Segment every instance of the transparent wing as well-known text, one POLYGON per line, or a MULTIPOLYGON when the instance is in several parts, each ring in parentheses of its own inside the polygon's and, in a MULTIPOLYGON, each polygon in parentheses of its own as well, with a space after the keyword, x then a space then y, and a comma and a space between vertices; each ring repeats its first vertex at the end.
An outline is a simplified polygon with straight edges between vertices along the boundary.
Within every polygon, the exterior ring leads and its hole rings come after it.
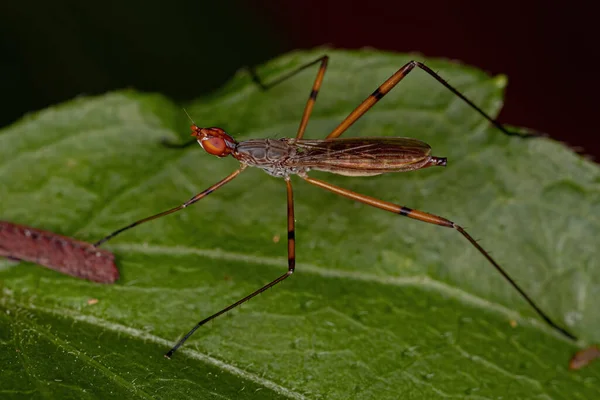
POLYGON ((430 158, 431 147, 422 141, 410 138, 351 138, 320 140, 296 140, 290 139, 289 145, 295 148, 295 155, 289 159, 290 166, 306 167, 345 175, 364 176, 381 174, 387 172, 394 172, 413 169, 430 158))

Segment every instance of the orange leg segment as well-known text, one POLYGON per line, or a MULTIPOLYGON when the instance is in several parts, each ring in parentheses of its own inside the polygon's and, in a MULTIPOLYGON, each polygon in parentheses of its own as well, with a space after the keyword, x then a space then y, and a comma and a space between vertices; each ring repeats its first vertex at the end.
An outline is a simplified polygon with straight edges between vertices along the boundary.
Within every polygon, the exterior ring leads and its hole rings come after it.
POLYGON ((483 249, 475 239, 471 236, 460 226, 442 217, 402 206, 357 193, 308 176, 301 176, 301 178, 314 185, 340 195, 363 203, 377 208, 424 222, 456 229, 464 237, 491 263, 494 267, 519 293, 532 307, 538 314, 543 319, 551 326, 559 331, 571 339, 576 340, 575 336, 555 323, 525 292, 491 256, 488 252, 483 249))

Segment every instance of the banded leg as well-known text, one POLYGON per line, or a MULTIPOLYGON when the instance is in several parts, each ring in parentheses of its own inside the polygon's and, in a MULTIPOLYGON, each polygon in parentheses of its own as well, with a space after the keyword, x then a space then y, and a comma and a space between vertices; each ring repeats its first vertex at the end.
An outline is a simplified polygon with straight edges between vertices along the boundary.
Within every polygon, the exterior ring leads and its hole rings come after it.
MULTIPOLYGON (((266 84, 262 82, 256 72, 253 68, 247 68, 253 81, 262 89, 266 91, 288 79, 294 76, 300 72, 320 62, 320 66, 304 110, 302 118, 297 132, 296 139, 301 139, 304 134, 320 89, 328 63, 329 57, 325 55, 296 69, 288 73, 272 82, 266 84)), ((163 138, 160 143, 165 147, 175 149, 180 149, 185 148, 196 143, 195 139, 182 143, 173 142, 167 139, 163 138)))
POLYGON ((113 232, 107 236, 94 243, 94 246, 98 247, 119 234, 129 229, 141 224, 169 214, 174 213, 189 206, 205 197, 232 180, 240 174, 247 166, 243 163, 240 168, 222 180, 211 186, 181 205, 160 213, 137 221, 118 230, 113 232))
POLYGON ((251 69, 249 70, 253 80, 258 85, 264 90, 267 90, 294 76, 300 72, 320 62, 320 66, 307 102, 303 114, 296 137, 296 139, 301 139, 304 134, 320 89, 328 63, 329 57, 325 55, 292 71, 272 82, 267 84, 263 84, 255 71, 251 69))
POLYGON ((288 239, 288 268, 287 272, 276 279, 250 294, 218 312, 213 314, 199 322, 168 351, 164 356, 169 359, 177 349, 182 346, 189 337, 198 329, 203 325, 221 315, 246 302, 254 297, 279 283, 292 275, 295 270, 295 228, 294 211, 293 192, 290 180, 286 177, 287 195, 287 217, 288 239))
POLYGON ((375 104, 389 92, 406 76, 416 67, 420 68, 465 102, 496 127, 505 134, 509 136, 517 136, 525 138, 542 136, 538 134, 524 134, 510 131, 475 104, 456 89, 435 72, 425 65, 414 60, 409 62, 402 67, 381 85, 370 95, 354 110, 327 136, 327 139, 336 138, 340 136, 375 104))
POLYGON ((375 198, 350 191, 320 180, 305 176, 300 176, 305 180, 314 185, 340 195, 363 203, 377 208, 414 219, 428 223, 456 229, 464 237, 491 263, 494 267, 520 294, 547 324, 560 332, 567 337, 573 340, 578 340, 575 336, 555 323, 520 287, 496 261, 459 225, 442 217, 409 208, 375 198))

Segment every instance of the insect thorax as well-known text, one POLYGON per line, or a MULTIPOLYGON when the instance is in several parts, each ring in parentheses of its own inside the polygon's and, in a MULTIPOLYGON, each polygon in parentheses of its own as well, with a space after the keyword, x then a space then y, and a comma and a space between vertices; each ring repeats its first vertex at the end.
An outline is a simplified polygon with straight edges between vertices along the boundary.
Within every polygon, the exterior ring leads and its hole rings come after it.
POLYGON ((307 172, 307 169, 302 167, 290 167, 287 162, 291 158, 295 157, 296 151, 294 147, 289 145, 289 139, 284 138, 282 139, 259 139, 249 140, 239 143, 235 151, 232 155, 241 162, 247 165, 263 169, 266 173, 275 177, 285 177, 293 174, 297 174, 307 172))

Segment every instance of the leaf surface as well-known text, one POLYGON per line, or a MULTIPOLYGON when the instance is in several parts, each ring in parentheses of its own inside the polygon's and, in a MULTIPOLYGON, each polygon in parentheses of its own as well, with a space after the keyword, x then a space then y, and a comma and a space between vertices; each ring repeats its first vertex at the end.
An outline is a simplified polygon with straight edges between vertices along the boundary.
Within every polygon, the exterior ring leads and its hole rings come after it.
MULTIPOLYGON (((199 320, 246 295, 286 271, 285 183, 258 170, 248 170, 229 184, 188 209, 129 230, 106 244, 117 256, 122 278, 116 285, 100 285, 64 276, 31 264, 0 260, 2 365, 1 398, 325 398, 329 399, 520 398, 587 399, 598 397, 599 364, 569 373, 568 360, 578 347, 551 330, 473 247, 453 230, 418 222, 361 205, 293 179, 296 204, 297 269, 293 277, 198 331, 170 361, 161 355, 199 320)), ((431 144, 435 156, 448 157, 448 167, 368 178, 348 178, 318 172, 312 175, 349 189, 445 217, 465 226, 552 318, 579 336, 583 343, 600 342, 600 318, 594 300, 600 290, 600 269, 596 255, 600 206, 598 167, 553 140, 506 137, 425 73, 415 70, 344 135, 414 137, 431 144)), ((180 107, 164 97, 127 91, 80 99, 34 114, 0 132, 0 218, 94 241, 138 219, 176 206, 236 169, 236 160, 211 158, 196 145, 181 151, 161 147, 160 139, 187 140, 188 124, 180 107)), ((199 126, 221 126, 237 139, 294 136, 317 69, 306 71, 265 93, 259 90, 244 71, 221 90, 185 107, 199 126)), ((323 138, 362 100, 411 57, 368 51, 352 52, 330 51, 330 65, 305 137, 323 138)), ((505 79, 442 60, 425 62, 482 108, 495 115, 501 105, 505 79)), ((259 68, 258 73, 267 82, 321 55, 322 51, 290 53, 259 68)))

